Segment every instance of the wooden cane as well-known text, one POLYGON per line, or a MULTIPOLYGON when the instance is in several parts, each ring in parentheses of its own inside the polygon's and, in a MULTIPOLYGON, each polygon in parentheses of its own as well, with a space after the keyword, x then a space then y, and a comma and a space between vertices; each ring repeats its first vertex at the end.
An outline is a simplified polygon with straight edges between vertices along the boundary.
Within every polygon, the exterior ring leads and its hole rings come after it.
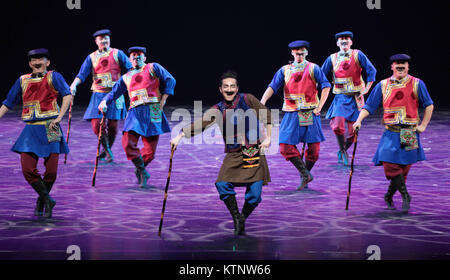
POLYGON ((346 205, 345 211, 346 210, 348 210, 350 194, 351 190, 351 185, 352 177, 354 169, 354 162, 357 145, 357 143, 358 133, 359 129, 355 129, 355 136, 354 147, 352 155, 351 168, 349 179, 347 196, 346 205))
POLYGON ((100 151, 101 140, 103 127, 105 121, 105 117, 106 115, 104 112, 100 124, 100 126, 98 140, 97 151, 96 155, 95 166, 93 174, 92 183, 92 187, 96 186, 95 185, 95 182, 98 165, 98 163, 100 151))
POLYGON ((162 226, 163 224, 163 220, 165 209, 166 204, 168 196, 168 190, 171 174, 172 166, 172 162, 173 156, 175 149, 173 148, 172 147, 171 151, 169 167, 168 175, 165 188, 165 191, 163 203, 161 215, 161 218, 159 227, 158 236, 161 237, 162 226))
MULTIPOLYGON (((66 141, 67 141, 67 146, 69 143, 70 129, 71 125, 72 111, 72 103, 71 103, 69 108, 68 119, 68 125, 66 141)), ((67 160, 67 155, 69 154, 65 154, 64 159, 64 164, 66 164, 67 160)))

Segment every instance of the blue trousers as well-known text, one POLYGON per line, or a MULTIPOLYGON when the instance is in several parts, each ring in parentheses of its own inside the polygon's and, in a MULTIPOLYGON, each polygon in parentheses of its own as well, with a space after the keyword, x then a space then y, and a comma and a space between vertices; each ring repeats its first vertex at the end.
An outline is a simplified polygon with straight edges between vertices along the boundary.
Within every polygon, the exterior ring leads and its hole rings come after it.
POLYGON ((245 197, 245 201, 251 205, 255 207, 260 203, 262 199, 261 197, 263 182, 262 180, 255 182, 236 185, 232 183, 228 182, 222 181, 215 183, 217 189, 219 193, 220 198, 222 201, 226 199, 231 195, 237 195, 233 188, 236 186, 245 186, 246 188, 245 197))

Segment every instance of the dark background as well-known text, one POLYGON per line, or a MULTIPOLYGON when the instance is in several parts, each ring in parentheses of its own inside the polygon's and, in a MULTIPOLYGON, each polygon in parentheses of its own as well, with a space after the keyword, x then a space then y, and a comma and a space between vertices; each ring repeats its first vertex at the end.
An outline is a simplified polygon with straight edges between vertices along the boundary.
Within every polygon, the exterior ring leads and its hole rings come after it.
MULTIPOLYGON (((203 100, 203 104, 215 104, 219 99, 218 78, 225 70, 232 69, 239 73, 240 91, 252 93, 260 98, 276 71, 292 58, 287 45, 290 41, 301 39, 308 40, 311 44, 308 60, 321 66, 328 55, 338 50, 334 37, 335 33, 349 29, 355 34, 353 48, 362 50, 377 68, 377 82, 391 75, 388 57, 396 53, 408 53, 412 58, 410 74, 420 78, 425 82, 437 108, 449 108, 448 83, 450 77, 449 62, 448 29, 450 6, 444 1, 403 1, 381 0, 381 10, 369 10, 366 5, 367 0, 339 1, 312 0, 308 1, 210 1, 206 2, 186 1, 105 1, 81 0, 81 10, 68 10, 66 0, 54 1, 10 1, 1 8, 1 26, 2 82, 0 86, 0 100, 4 99, 15 80, 22 74, 30 72, 26 55, 29 49, 44 47, 52 52, 51 69, 60 71, 70 86, 87 54, 97 49, 91 34, 100 28, 112 29, 111 46, 126 51, 131 45, 142 45, 148 48, 148 61, 158 62, 174 75, 177 81, 174 97, 169 98, 168 105, 193 105, 193 100, 203 100)), ((89 102, 91 77, 85 83, 79 86, 75 106, 85 107, 89 102)), ((273 107, 282 105, 282 96, 278 95, 270 100, 268 106, 273 107)), ((328 108, 332 99, 331 95, 324 109, 328 108)))

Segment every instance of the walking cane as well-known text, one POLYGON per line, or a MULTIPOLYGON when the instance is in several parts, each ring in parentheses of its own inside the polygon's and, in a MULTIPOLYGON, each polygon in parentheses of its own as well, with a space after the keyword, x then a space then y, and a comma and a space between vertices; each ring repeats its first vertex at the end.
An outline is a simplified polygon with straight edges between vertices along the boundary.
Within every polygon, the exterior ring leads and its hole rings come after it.
POLYGON ((169 167, 168 175, 165 188, 165 191, 163 203, 161 215, 161 218, 159 227, 158 236, 161 237, 161 234, 163 222, 164 213, 168 195, 168 190, 171 174, 172 166, 172 162, 173 156, 175 149, 173 148, 172 147, 171 151, 169 167))
POLYGON ((98 162, 100 151, 101 140, 103 127, 105 120, 105 113, 103 113, 103 116, 100 123, 100 126, 98 140, 97 152, 96 155, 95 166, 93 174, 92 183, 92 187, 96 186, 95 185, 95 182, 98 165, 98 162))
POLYGON ((351 190, 351 185, 352 177, 354 169, 354 162, 357 145, 357 143, 358 133, 359 129, 355 129, 355 136, 354 147, 352 155, 351 168, 349 180, 348 190, 347 195, 346 206, 345 210, 348 210, 350 194, 351 190))
MULTIPOLYGON (((67 137, 66 136, 67 142, 67 146, 69 143, 69 139, 71 123, 72 113, 72 103, 73 105, 72 101, 69 108, 68 122, 67 137)), ((64 157, 64 164, 66 164, 67 160, 67 152, 64 157)))

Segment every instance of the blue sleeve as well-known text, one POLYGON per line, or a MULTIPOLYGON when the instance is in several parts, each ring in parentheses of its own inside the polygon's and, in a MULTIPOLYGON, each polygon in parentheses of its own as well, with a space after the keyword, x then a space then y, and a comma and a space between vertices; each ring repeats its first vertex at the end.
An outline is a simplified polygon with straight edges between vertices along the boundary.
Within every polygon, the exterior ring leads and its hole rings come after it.
POLYGON ((270 87, 274 90, 274 94, 276 94, 278 92, 279 88, 283 86, 284 84, 284 66, 283 66, 276 72, 271 82, 268 87, 270 87))
POLYGON ((422 80, 419 80, 419 84, 418 91, 419 102, 424 109, 430 105, 434 104, 432 100, 425 84, 422 80))
POLYGON ((322 66, 321 69, 325 76, 329 76, 328 75, 332 70, 331 54, 325 61, 322 66))
POLYGON ((163 94, 174 95, 174 89, 176 82, 175 78, 163 67, 159 64, 157 63, 153 63, 153 69, 156 75, 160 80, 161 84, 160 85, 160 92, 163 94))
POLYGON ((314 77, 316 81, 320 86, 321 89, 326 88, 331 88, 331 85, 327 79, 325 75, 319 66, 315 65, 314 66, 314 77))
POLYGON ((125 83, 123 80, 123 76, 120 77, 120 78, 115 84, 112 89, 102 100, 103 100, 107 101, 107 105, 108 105, 113 101, 120 97, 122 95, 127 93, 127 88, 125 83))
POLYGON ((358 59, 361 66, 362 67, 364 68, 367 74, 367 79, 366 77, 367 82, 374 82, 376 79, 376 72, 377 72, 374 66, 367 57, 362 51, 359 51, 358 54, 358 59))
POLYGON ((86 59, 84 61, 81 67, 79 72, 76 77, 77 77, 83 82, 85 82, 87 78, 92 71, 92 62, 89 54, 86 59))
POLYGON ((363 108, 364 109, 366 109, 370 114, 374 114, 377 109, 381 106, 382 102, 382 97, 381 82, 379 82, 372 90, 363 108))
POLYGON ((118 57, 119 63, 121 68, 127 70, 124 72, 128 72, 132 67, 132 65, 125 53, 121 50, 118 50, 118 57))
POLYGON ((68 85, 63 77, 60 73, 56 72, 52 72, 52 82, 53 86, 60 94, 62 96, 70 95, 71 94, 70 89, 68 85))
POLYGON ((22 91, 20 78, 18 78, 8 93, 7 98, 3 101, 3 105, 5 105, 8 109, 12 110, 14 106, 21 103, 22 101, 22 91))

